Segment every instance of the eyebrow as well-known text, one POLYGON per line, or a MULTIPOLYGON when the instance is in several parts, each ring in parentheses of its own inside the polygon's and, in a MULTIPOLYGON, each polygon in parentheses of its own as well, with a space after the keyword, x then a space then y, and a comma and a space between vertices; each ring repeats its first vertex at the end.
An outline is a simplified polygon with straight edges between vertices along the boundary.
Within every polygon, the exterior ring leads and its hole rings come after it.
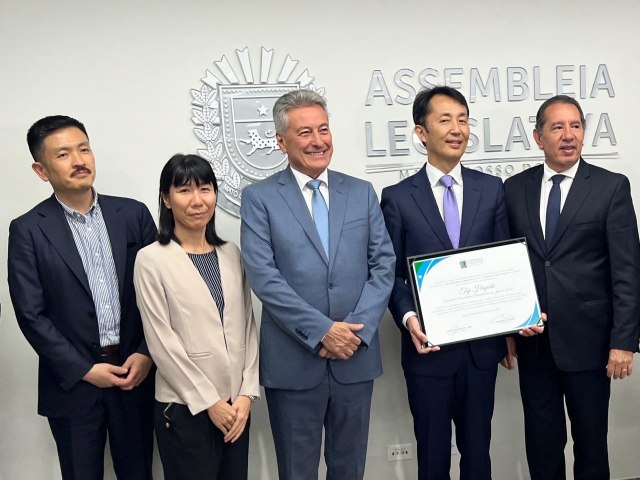
POLYGON ((61 151, 70 149, 76 147, 80 147, 89 146, 89 142, 87 141, 82 141, 82 142, 75 144, 66 144, 59 147, 54 150, 56 153, 61 151))
MULTIPOLYGON (((299 132, 306 129, 313 129, 313 127, 309 126, 301 126, 295 131, 298 132, 299 132)), ((328 123, 324 123, 316 127, 319 129, 324 128, 329 126, 329 124, 328 123)))
POLYGON ((460 113, 456 115, 455 113, 449 112, 444 112, 439 114, 439 117, 448 116, 453 117, 457 116, 458 117, 464 116, 462 117, 468 117, 468 114, 465 112, 460 112, 460 113))

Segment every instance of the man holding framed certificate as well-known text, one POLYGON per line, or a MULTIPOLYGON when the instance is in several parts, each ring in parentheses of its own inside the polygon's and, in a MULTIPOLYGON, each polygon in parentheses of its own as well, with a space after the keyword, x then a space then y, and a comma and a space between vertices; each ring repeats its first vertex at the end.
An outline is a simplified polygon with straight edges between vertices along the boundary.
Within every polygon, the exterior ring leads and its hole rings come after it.
POLYGON ((534 339, 518 339, 517 346, 521 395, 524 409, 527 458, 532 479, 564 479, 566 474, 564 452, 567 439, 565 419, 565 402, 574 443, 574 479, 610 479, 607 444, 610 379, 623 379, 632 374, 634 352, 638 350, 640 306, 640 251, 637 223, 630 192, 630 184, 626 177, 586 163, 581 157, 585 120, 581 107, 574 98, 560 95, 546 100, 537 111, 534 139, 545 155, 545 163, 514 176, 505 182, 506 199, 512 234, 527 237, 533 270, 542 309, 548 316, 547 332, 534 339))
MULTIPOLYGON (((439 346, 429 344, 429 331, 422 332, 410 284, 406 259, 413 256, 494 242, 510 238, 502 181, 496 177, 462 167, 460 162, 469 138, 469 110, 465 97, 459 92, 449 87, 440 86, 418 93, 413 104, 414 131, 428 150, 428 162, 416 174, 382 191, 381 201, 384 217, 397 256, 395 282, 390 301, 389 308, 402 333, 402 365, 404 370, 417 443, 419 480, 449 478, 450 460, 451 421, 455 422, 457 445, 461 454, 460 471, 461 479, 491 479, 491 465, 489 451, 497 365, 507 353, 505 336, 497 336, 439 346)), ((523 332, 529 336, 541 331, 543 327, 533 327, 523 332)))

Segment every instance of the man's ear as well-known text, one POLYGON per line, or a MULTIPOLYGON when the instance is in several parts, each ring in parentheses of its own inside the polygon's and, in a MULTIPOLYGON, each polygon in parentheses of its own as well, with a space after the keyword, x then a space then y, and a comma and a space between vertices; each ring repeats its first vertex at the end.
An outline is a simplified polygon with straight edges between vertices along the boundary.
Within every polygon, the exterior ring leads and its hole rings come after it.
POLYGON ((286 154, 287 153, 286 148, 286 144, 284 138, 278 133, 276 133, 276 140, 279 147, 282 152, 286 154))
POLYGON ((533 136, 535 141, 539 148, 539 149, 543 150, 543 145, 541 137, 541 135, 537 129, 534 129, 533 132, 533 136))
POLYGON ((33 162, 31 168, 42 181, 47 182, 49 181, 45 166, 42 163, 38 162, 33 162))
POLYGON ((426 142, 425 127, 418 125, 414 126, 414 131, 417 136, 423 145, 424 146, 426 147, 426 142))

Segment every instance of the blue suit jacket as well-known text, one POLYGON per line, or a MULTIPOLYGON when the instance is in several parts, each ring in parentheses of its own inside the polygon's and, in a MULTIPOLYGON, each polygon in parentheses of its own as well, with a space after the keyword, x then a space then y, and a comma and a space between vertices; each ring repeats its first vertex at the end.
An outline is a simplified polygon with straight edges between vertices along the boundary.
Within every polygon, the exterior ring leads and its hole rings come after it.
MULTIPOLYGON (((390 301, 389 308, 402 333, 402 364, 405 371, 418 375, 445 376, 453 374, 460 364, 462 349, 471 348, 473 358, 478 368, 486 368, 496 364, 506 354, 506 343, 503 336, 444 346, 440 351, 420 356, 416 351, 408 331, 402 324, 402 317, 409 311, 417 311, 407 276, 406 257, 453 249, 438 208, 424 166, 419 172, 383 190, 381 203, 385 221, 397 256, 395 283, 390 301)), ((462 167, 463 187, 463 204, 459 247, 471 246, 507 239, 509 234, 502 182, 500 178, 462 167)))
MULTIPOLYGON (((94 364, 100 362, 101 354, 96 310, 85 271, 62 207, 53 196, 10 223, 8 259, 8 276, 10 293, 18 323, 26 338, 39 356, 39 390, 38 413, 52 417, 71 416, 85 413, 96 404, 100 389, 81 379, 94 364)), ((110 240, 118 281, 121 307, 120 334, 120 359, 122 363, 135 351, 148 355, 133 286, 133 266, 138 250, 155 240, 156 229, 148 209, 142 203, 129 199, 99 195, 99 201, 110 240)))
POLYGON ((314 223, 295 178, 289 168, 244 189, 241 208, 241 247, 246 270, 252 289, 263 304, 260 334, 260 381, 264 387, 297 390, 311 388, 319 384, 325 374, 328 362, 335 378, 342 383, 354 383, 373 379, 382 374, 378 333, 379 323, 386 309, 392 285, 395 258, 374 190, 368 182, 332 171, 328 171, 330 252, 327 259, 314 223), (364 324, 364 329, 357 333, 364 343, 350 359, 345 361, 329 361, 317 356, 321 341, 335 320, 364 324))

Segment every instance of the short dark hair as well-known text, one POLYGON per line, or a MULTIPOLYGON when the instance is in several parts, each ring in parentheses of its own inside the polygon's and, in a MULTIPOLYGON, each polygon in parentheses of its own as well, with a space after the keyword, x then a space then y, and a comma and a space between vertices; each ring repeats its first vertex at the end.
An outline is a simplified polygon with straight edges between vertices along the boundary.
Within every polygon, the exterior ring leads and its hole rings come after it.
POLYGON ((547 108, 555 104, 570 104, 575 106, 579 112, 583 129, 585 126, 585 117, 580 105, 577 100, 572 97, 565 95, 557 95, 546 100, 539 108, 536 115, 536 120, 535 129, 540 133, 542 129, 546 120, 545 116, 545 112, 547 108))
MULTIPOLYGON (((172 240, 181 243, 175 234, 175 222, 172 210, 167 208, 163 200, 163 196, 168 197, 171 186, 177 187, 190 183, 193 179, 198 186, 211 183, 216 194, 219 192, 216 178, 210 163, 198 155, 174 154, 163 168, 160 176, 159 195, 159 225, 158 242, 164 246, 172 240)), ((217 235, 215 228, 215 213, 206 226, 205 237, 208 243, 215 246, 220 246, 227 243, 217 235)))
POLYGON ((465 96, 457 90, 447 86, 437 86, 429 89, 422 89, 415 97, 413 105, 413 116, 414 124, 417 125, 424 126, 425 124, 426 118, 431 111, 430 102, 433 97, 437 95, 443 95, 451 98, 465 107, 468 116, 469 114, 469 109, 465 96))
POLYGON ((80 130, 89 138, 88 134, 84 125, 79 121, 71 117, 60 115, 55 115, 42 118, 35 122, 29 129, 27 133, 27 141, 30 152, 34 160, 38 161, 41 154, 42 145, 46 137, 58 130, 66 128, 74 127, 80 130))

